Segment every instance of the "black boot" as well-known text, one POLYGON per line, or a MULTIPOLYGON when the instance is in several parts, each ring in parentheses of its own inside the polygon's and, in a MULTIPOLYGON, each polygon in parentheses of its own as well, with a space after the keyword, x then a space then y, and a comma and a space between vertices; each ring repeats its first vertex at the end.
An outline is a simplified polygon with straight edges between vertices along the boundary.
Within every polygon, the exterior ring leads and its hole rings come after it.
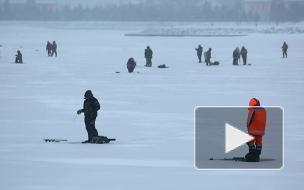
POLYGON ((89 140, 84 141, 82 142, 83 144, 86 143, 90 143, 92 141, 89 140))
POLYGON ((259 156, 261 155, 262 147, 262 145, 256 145, 256 151, 259 156))
POLYGON ((258 151, 257 148, 254 144, 248 144, 249 148, 249 152, 245 155, 245 160, 248 162, 258 162, 260 161, 261 145, 258 151))

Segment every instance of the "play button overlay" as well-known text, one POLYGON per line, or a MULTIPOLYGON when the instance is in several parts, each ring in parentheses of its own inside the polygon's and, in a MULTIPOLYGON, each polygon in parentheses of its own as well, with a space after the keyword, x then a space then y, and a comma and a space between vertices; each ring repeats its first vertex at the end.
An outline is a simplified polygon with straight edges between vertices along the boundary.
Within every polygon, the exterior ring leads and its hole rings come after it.
POLYGON ((200 170, 209 169, 280 169, 283 167, 283 110, 281 107, 265 107, 261 108, 256 108, 250 111, 249 111, 248 107, 197 107, 195 110, 195 148, 195 168, 200 170), (250 152, 259 155, 259 159, 258 162, 249 162, 245 159, 245 155, 249 152, 249 144, 251 148, 250 152), (264 117, 265 132, 260 134, 258 131, 263 124, 263 120, 264 117), (261 121, 261 110, 264 110, 266 114, 261 121))
POLYGON ((253 136, 249 135, 234 127, 227 123, 225 125, 225 153, 227 153, 248 142, 253 140, 254 138, 253 136))

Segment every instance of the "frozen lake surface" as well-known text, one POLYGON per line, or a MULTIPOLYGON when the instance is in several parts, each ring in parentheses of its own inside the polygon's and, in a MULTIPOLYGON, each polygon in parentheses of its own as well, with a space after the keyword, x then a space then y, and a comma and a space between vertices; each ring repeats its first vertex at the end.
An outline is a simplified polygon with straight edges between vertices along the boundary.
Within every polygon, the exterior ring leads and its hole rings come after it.
POLYGON ((273 25, 236 24, 218 25, 214 24, 205 30, 199 28, 206 28, 204 23, 181 24, 183 23, 70 23, 0 22, 0 101, 0 190, 36 190, 131 189, 258 189, 302 189, 304 174, 304 151, 303 147, 304 129, 301 123, 303 119, 304 69, 304 38, 302 24, 292 24, 280 25, 271 32, 263 32, 265 28, 273 28, 273 25), (198 171, 194 169, 194 106, 246 106, 251 97, 258 97, 263 105, 272 106, 282 106, 285 110, 285 168, 280 171, 198 171), (63 138, 75 143, 87 139, 82 115, 75 118, 76 112, 82 106, 83 96, 86 89, 91 89, 96 97, 100 100, 101 108, 96 124, 99 133, 118 139, 114 144, 102 145, 67 143, 43 143, 42 138, 63 138), (226 33, 226 28, 233 28, 234 32, 247 35, 236 37, 138 37, 124 36, 129 33, 139 34, 144 33, 178 34, 187 30, 189 35, 212 31, 219 27, 219 33, 226 33), (213 49, 213 61, 218 60, 221 64, 217 67, 208 67, 197 62, 195 47, 201 43, 205 50, 210 47, 213 49), (232 51, 238 46, 246 45, 249 52, 248 59, 251 66, 232 67, 232 51), (46 41, 56 40, 58 47, 58 57, 48 58, 45 49, 46 41), (154 52, 153 68, 145 68, 144 49, 148 44, 154 52), (134 57, 138 65, 132 74, 127 73, 126 64, 129 57, 134 57), (285 40, 289 45, 289 59, 282 59, 281 47, 285 40), (20 48, 25 64, 13 64, 15 53, 20 48), (167 64, 169 69, 158 69, 156 65, 167 64))

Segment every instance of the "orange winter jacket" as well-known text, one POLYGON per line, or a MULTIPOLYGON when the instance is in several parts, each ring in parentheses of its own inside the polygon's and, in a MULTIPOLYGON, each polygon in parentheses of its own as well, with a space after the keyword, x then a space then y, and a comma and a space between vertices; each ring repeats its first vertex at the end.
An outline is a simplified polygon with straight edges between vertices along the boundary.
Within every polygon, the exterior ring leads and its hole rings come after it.
POLYGON ((247 125, 248 133, 251 135, 256 135, 263 136, 265 135, 266 123, 267 115, 266 110, 262 107, 260 107, 260 105, 259 100, 258 100, 254 98, 250 102, 248 110, 249 110, 248 113, 247 125))

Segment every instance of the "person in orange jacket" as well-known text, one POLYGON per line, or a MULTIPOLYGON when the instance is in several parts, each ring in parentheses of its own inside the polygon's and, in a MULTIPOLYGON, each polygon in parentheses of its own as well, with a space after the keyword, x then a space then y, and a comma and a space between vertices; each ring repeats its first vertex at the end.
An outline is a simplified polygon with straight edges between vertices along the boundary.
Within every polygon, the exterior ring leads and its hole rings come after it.
POLYGON ((257 162, 260 160, 260 156, 262 149, 263 136, 265 135, 266 125, 267 114, 265 109, 260 105, 260 101, 256 98, 252 98, 249 103, 248 114, 247 123, 247 127, 249 135, 253 136, 254 138, 255 139, 247 143, 249 147, 249 153, 247 153, 245 157, 246 161, 253 162, 257 162))

